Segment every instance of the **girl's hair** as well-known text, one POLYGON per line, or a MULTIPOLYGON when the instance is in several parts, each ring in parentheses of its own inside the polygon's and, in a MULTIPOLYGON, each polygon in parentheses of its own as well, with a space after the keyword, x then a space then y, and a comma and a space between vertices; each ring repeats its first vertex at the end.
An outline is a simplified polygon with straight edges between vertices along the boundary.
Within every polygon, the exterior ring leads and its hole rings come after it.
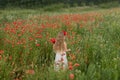
POLYGON ((67 46, 65 40, 65 36, 63 32, 59 32, 57 36, 55 44, 53 45, 53 49, 57 54, 57 52, 61 52, 61 53, 66 51, 67 50, 67 46))

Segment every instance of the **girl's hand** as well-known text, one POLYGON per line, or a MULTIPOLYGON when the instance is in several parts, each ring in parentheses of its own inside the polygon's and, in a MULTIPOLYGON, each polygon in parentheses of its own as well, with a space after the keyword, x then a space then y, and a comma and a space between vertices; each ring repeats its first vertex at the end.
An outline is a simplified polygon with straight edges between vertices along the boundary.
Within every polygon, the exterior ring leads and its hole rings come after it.
POLYGON ((67 51, 71 51, 71 49, 67 49, 67 51))

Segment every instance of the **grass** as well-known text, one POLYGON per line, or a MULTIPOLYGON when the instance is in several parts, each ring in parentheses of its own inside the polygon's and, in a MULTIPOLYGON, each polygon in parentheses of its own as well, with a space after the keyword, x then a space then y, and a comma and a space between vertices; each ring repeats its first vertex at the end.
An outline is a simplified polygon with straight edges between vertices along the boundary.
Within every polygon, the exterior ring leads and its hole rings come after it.
POLYGON ((71 78, 70 74, 75 75, 71 77, 75 79, 73 80, 119 80, 120 78, 120 67, 119 69, 120 63, 120 28, 120 8, 104 9, 100 9, 98 10, 90 8, 92 9, 89 11, 90 7, 88 8, 84 7, 86 8, 76 8, 76 12, 73 8, 69 8, 67 12, 64 8, 62 12, 44 12, 37 10, 26 9, 22 10, 21 9, 9 10, 0 10, 0 80, 71 80, 71 78), (55 38, 57 34, 57 33, 62 30, 68 31, 67 32, 66 40, 68 45, 68 46, 71 50, 71 52, 67 53, 68 61, 73 65, 69 65, 69 67, 72 66, 73 68, 69 70, 65 71, 55 72, 53 68, 55 54, 52 49, 52 45, 53 45, 50 41, 51 38, 55 38), (76 62, 80 66, 75 66, 76 62), (73 10, 73 12, 69 12, 72 11, 73 10))

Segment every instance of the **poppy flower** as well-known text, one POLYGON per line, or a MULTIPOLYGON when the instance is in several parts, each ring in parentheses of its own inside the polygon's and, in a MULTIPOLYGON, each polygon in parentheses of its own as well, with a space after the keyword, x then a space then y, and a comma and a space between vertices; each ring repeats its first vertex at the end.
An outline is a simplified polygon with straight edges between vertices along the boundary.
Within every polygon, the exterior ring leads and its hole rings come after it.
POLYGON ((74 74, 71 73, 69 76, 70 79, 73 80, 74 78, 74 74))
POLYGON ((73 70, 73 66, 71 64, 69 67, 69 70, 73 70))
POLYGON ((26 74, 35 74, 35 71, 32 69, 28 70, 26 70, 26 74))
POLYGON ((36 44, 37 47, 41 45, 40 44, 36 44))
POLYGON ((0 50, 0 55, 4 53, 4 51, 2 50, 0 50))
POLYGON ((80 66, 80 64, 76 63, 73 65, 76 67, 80 66))
POLYGON ((56 40, 55 38, 51 38, 50 41, 51 42, 54 44, 55 44, 56 40))
POLYGON ((65 31, 63 31, 64 36, 68 35, 67 34, 67 32, 65 31))

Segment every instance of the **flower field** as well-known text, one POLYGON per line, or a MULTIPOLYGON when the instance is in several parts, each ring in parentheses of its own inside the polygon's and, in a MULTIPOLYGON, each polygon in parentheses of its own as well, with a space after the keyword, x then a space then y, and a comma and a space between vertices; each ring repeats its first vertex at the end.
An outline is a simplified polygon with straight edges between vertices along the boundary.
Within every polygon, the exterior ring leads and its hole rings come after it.
POLYGON ((102 12, 93 11, 85 13, 68 13, 48 14, 44 14, 36 15, 32 13, 31 12, 32 15, 26 18, 27 17, 21 14, 19 14, 19 15, 24 18, 11 18, 8 13, 9 19, 3 19, 3 15, 0 15, 0 70, 0 80, 120 80, 120 8, 113 8, 115 9, 106 10, 100 11, 102 12), (64 71, 62 69, 58 72, 54 72, 54 64, 55 54, 52 49, 53 43, 50 41, 54 41, 54 38, 56 38, 57 33, 61 31, 66 31, 66 40, 68 47, 72 50, 69 52, 67 52, 68 64, 69 62, 68 70, 64 71))

